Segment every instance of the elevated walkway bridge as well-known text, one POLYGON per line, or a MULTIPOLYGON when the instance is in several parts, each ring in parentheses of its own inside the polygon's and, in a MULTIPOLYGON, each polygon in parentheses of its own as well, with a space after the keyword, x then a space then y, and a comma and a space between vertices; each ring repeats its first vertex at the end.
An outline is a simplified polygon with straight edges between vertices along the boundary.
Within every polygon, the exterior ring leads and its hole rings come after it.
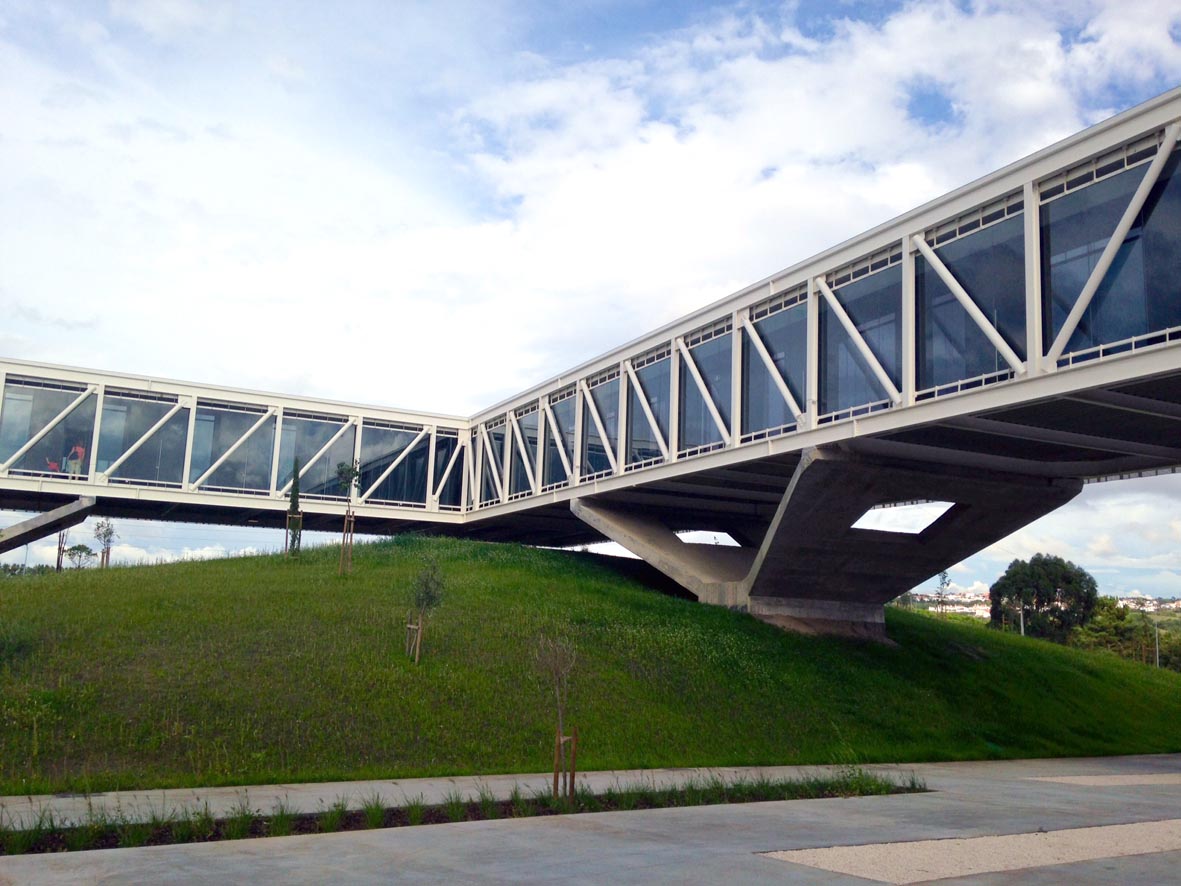
POLYGON ((298 463, 306 529, 336 529, 351 505, 361 532, 423 531, 560 546, 613 538, 706 601, 743 608, 784 626, 881 634, 881 604, 1067 501, 1089 480, 1175 470, 1181 462, 1181 94, 1177 89, 1031 156, 471 417, 436 415, 8 360, 0 361, 0 507, 44 511, 81 500, 75 512, 169 520, 283 526, 294 465, 298 463), (921 533, 905 535, 853 527, 865 510, 910 501, 946 501, 951 507, 921 533), (686 529, 727 532, 741 547, 688 545, 675 536, 686 529), (359 487, 346 493, 335 481, 340 462, 360 464, 359 487))

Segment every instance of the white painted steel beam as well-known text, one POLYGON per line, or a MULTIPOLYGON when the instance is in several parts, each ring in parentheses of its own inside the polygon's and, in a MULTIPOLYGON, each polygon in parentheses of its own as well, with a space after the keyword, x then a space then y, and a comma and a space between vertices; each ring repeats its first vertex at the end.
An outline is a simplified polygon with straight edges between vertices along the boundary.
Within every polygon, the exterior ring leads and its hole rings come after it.
POLYGON ((445 488, 455 465, 460 457, 464 448, 462 442, 458 438, 456 447, 448 461, 443 474, 439 482, 433 492, 433 497, 437 499, 441 497, 441 493, 445 488))
MULTIPOLYGON (((320 460, 341 437, 346 433, 348 429, 356 424, 356 418, 349 418, 338 430, 329 441, 325 443, 299 471, 299 476, 301 480, 315 463, 320 460)), ((291 488, 293 480, 288 480, 284 487, 279 490, 280 494, 286 494, 291 488)))
POLYGON ((980 330, 1016 373, 1021 374, 1025 373, 1025 365, 1004 339, 967 292, 921 235, 915 235, 912 240, 920 252, 980 330))
POLYGON ((594 424, 599 434, 609 461, 613 473, 618 473, 618 463, 612 448, 609 437, 589 387, 584 379, 579 379, 579 385, 583 392, 584 400, 587 404, 594 424))
POLYGON ((184 406, 179 401, 169 410, 144 434, 102 472, 102 476, 111 477, 125 461, 133 455, 184 406))
POLYGON ((430 427, 423 427, 414 438, 379 476, 360 498, 361 503, 365 503, 382 482, 392 473, 430 432, 430 427))
POLYGON ((546 400, 541 403, 553 438, 568 481, 573 477, 573 470, 571 462, 566 451, 565 438, 560 429, 550 403, 546 400))
POLYGON ((648 401, 647 395, 630 360, 626 360, 623 365, 630 381, 638 394, 638 398, 642 409, 664 458, 668 460, 670 456, 669 446, 660 429, 656 418, 648 401))
POLYGON ((788 407, 798 422, 804 418, 804 412, 796 401, 757 330, 757 328, 747 315, 743 315, 741 321, 749 336, 751 342, 775 383, 777 389, 788 407))
POLYGON ((505 487, 501 480, 500 465, 496 463, 495 453, 488 435, 486 425, 480 425, 479 433, 483 455, 482 468, 491 467, 493 484, 498 494, 498 498, 503 502, 506 498, 505 487))
POLYGON ((507 416, 510 423, 515 444, 519 453, 521 462, 525 468, 527 480, 532 493, 536 494, 539 488, 525 441, 515 413, 510 411, 507 416))
POLYGON ((902 396, 872 350, 868 345, 836 296, 824 279, 817 277, 815 283, 829 305, 851 339, 854 345, 866 361, 881 386, 896 405, 902 402, 902 396))
POLYGON ((704 380, 689 349, 681 338, 676 338, 676 344, 689 371, 692 376, 710 414, 722 437, 722 441, 728 441, 730 437, 730 430, 717 408, 704 380))
POLYGON ((245 434, 236 441, 195 481, 191 485, 192 489, 197 489, 219 468, 269 419, 273 418, 278 410, 277 407, 272 407, 264 412, 245 434))
POLYGON ((96 391, 98 385, 89 385, 84 391, 80 392, 78 396, 37 433, 24 444, 7 460, 0 464, 0 470, 6 470, 17 461, 67 417, 83 402, 96 391))
POLYGON ((1104 249, 1046 356, 1049 363, 1055 363, 1062 356, 1082 317, 1105 277, 1137 216, 1143 207, 1165 164, 1177 143, 1178 137, 1181 132, 1181 122, 1173 122, 1166 128, 1163 141, 1104 249))

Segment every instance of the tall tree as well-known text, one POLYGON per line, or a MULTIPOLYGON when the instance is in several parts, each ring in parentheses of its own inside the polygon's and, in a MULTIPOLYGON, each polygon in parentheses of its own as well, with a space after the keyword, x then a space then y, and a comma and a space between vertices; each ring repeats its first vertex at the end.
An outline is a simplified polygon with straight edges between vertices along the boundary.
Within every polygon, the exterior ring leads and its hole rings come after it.
POLYGON ((1024 620, 1026 634, 1063 642, 1073 628, 1087 623, 1095 609, 1098 598, 1098 589, 1094 578, 1080 567, 1059 557, 1046 554, 1036 554, 1028 561, 1014 560, 990 589, 990 615, 993 626, 1000 626, 1003 620, 1017 621, 1019 611, 1024 620))

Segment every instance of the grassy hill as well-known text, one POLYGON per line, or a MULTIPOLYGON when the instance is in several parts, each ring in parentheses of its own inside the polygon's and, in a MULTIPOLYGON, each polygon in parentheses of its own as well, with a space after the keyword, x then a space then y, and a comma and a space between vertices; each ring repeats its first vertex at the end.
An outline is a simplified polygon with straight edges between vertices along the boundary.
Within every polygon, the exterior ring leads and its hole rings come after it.
POLYGON ((748 616, 656 593, 592 556, 449 540, 406 537, 356 548, 354 574, 338 578, 334 548, 308 552, 297 562, 270 556, 0 580, 0 794, 544 770, 552 758, 552 707, 531 655, 541 634, 571 637, 580 655, 572 680, 570 721, 580 728, 579 768, 861 762, 1176 751, 1181 748, 1181 676, 1126 661, 897 610, 887 614, 896 647, 785 634, 748 616), (415 667, 401 655, 411 582, 427 556, 437 558, 448 585, 443 604, 427 632, 422 663, 415 667))

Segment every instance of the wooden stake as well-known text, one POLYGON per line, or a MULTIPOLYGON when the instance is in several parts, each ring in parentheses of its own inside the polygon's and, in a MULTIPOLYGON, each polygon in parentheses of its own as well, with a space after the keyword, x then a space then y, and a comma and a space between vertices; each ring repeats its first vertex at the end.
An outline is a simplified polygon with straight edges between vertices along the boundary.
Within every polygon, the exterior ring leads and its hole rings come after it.
POLYGON ((342 576, 351 572, 351 558, 353 543, 355 523, 355 515, 350 506, 345 515, 341 549, 339 569, 338 574, 342 576))
POLYGON ((560 797, 559 788, 559 770, 561 750, 562 737, 559 730, 555 730, 554 762, 553 787, 553 796, 556 801, 560 797))
POLYGON ((570 763, 568 773, 568 797, 570 801, 573 801, 575 793, 576 762, 578 740, 578 730, 575 725, 570 739, 571 743, 570 754, 570 763))

